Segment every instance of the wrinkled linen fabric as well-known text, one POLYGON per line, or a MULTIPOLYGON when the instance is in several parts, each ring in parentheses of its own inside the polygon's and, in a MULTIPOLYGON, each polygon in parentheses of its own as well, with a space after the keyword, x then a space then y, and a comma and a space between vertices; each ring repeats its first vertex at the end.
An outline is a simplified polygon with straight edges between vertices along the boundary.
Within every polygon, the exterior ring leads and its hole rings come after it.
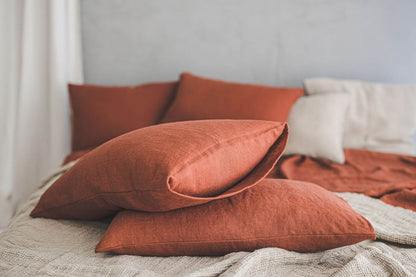
POLYGON ((70 163, 44 181, 42 187, 32 195, 23 208, 12 220, 7 230, 0 234, 0 276, 167 276, 269 276, 273 275, 292 276, 415 276, 416 270, 416 213, 402 208, 389 205, 377 199, 354 193, 337 193, 342 197, 359 213, 366 217, 372 224, 380 241, 366 241, 353 245, 316 253, 303 254, 276 248, 266 248, 251 252, 238 252, 218 257, 191 257, 185 256, 168 258, 105 254, 94 254, 94 248, 109 225, 109 220, 93 221, 55 220, 29 217, 30 212, 43 192, 74 163, 70 163))
POLYGON ((117 137, 98 147, 86 155, 60 178, 42 195, 30 216, 47 218, 93 220, 110 216, 122 209, 156 212, 167 211, 202 204, 214 200, 229 197, 255 185, 271 171, 285 149, 288 136, 288 128, 286 123, 252 120, 200 120, 169 123, 142 128, 117 137))
POLYGON ((301 155, 297 155, 281 160, 269 177, 278 177, 315 183, 333 192, 354 192, 381 199, 383 201, 394 206, 398 206, 416 211, 416 157, 404 155, 384 153, 357 149, 347 149, 344 151, 345 157, 345 163, 341 164, 333 163, 326 160, 312 158, 301 155))
POLYGON ((116 215, 96 248, 96 252, 107 252, 151 256, 178 256, 183 255, 218 256, 240 251, 253 251, 261 248, 276 247, 304 253, 317 252, 349 245, 376 238, 374 230, 368 220, 354 211, 346 201, 318 185, 300 181, 266 178, 253 187, 231 197, 210 202, 206 204, 162 213, 150 213, 135 211, 121 211, 116 215))

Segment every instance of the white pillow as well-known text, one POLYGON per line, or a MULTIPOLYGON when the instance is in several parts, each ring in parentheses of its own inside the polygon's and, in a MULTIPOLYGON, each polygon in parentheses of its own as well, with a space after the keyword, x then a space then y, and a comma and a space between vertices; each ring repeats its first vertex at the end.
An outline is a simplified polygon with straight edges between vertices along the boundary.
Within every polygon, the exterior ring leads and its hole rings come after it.
POLYGON ((304 83, 307 95, 345 92, 351 95, 351 103, 347 113, 347 119, 345 124, 344 139, 344 148, 359 148, 382 152, 386 152, 410 155, 414 154, 415 146, 412 137, 416 130, 416 85, 395 85, 372 83, 367 83, 359 81, 342 80, 338 80, 326 78, 315 78, 311 79, 306 79, 304 83))
POLYGON ((348 94, 342 93, 332 94, 309 96, 301 97, 292 108, 288 119, 289 129, 289 138, 287 147, 285 151, 285 155, 294 154, 301 154, 317 158, 324 158, 339 163, 344 163, 345 159, 343 151, 343 135, 346 113, 350 98, 348 94))

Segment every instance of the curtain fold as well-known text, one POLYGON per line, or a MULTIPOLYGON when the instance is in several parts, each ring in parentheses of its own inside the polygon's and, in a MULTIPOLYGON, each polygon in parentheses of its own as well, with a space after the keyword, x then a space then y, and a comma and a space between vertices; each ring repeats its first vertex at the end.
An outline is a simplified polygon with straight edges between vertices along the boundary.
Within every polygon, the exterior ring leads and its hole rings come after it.
POLYGON ((83 78, 79 0, 1 0, 0 5, 0 82, 2 86, 0 98, 0 228, 5 227, 10 217, 36 188, 41 179, 57 167, 70 149, 70 125, 67 82, 82 83, 83 78))

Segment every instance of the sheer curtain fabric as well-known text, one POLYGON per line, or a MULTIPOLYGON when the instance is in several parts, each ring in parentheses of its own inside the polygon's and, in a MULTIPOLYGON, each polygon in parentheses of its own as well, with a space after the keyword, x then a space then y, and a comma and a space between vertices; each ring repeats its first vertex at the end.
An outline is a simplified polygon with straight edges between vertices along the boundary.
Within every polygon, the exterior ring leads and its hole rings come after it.
POLYGON ((5 227, 10 217, 34 190, 41 179, 58 166, 69 150, 70 140, 70 123, 67 90, 67 82, 81 83, 83 79, 79 7, 79 0, 0 0, 0 7, 0 170, 0 228, 5 227))

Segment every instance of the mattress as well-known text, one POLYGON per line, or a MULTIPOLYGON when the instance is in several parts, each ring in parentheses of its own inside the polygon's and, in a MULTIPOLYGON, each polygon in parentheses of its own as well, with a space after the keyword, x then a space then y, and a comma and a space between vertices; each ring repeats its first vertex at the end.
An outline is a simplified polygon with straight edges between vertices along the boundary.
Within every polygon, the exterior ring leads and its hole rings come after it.
POLYGON ((72 162, 61 168, 44 181, 23 207, 13 218, 7 230, 0 234, 0 276, 155 276, 269 276, 273 275, 290 276, 416 276, 416 212, 387 204, 380 200, 358 193, 336 193, 347 201, 356 211, 364 216, 372 223, 378 238, 374 241, 366 241, 353 245, 316 253, 299 253, 277 248, 266 248, 251 252, 238 252, 218 257, 147 257, 127 255, 118 255, 103 253, 95 254, 94 249, 111 220, 91 221, 60 220, 32 218, 28 215, 44 191, 74 163, 72 162))

